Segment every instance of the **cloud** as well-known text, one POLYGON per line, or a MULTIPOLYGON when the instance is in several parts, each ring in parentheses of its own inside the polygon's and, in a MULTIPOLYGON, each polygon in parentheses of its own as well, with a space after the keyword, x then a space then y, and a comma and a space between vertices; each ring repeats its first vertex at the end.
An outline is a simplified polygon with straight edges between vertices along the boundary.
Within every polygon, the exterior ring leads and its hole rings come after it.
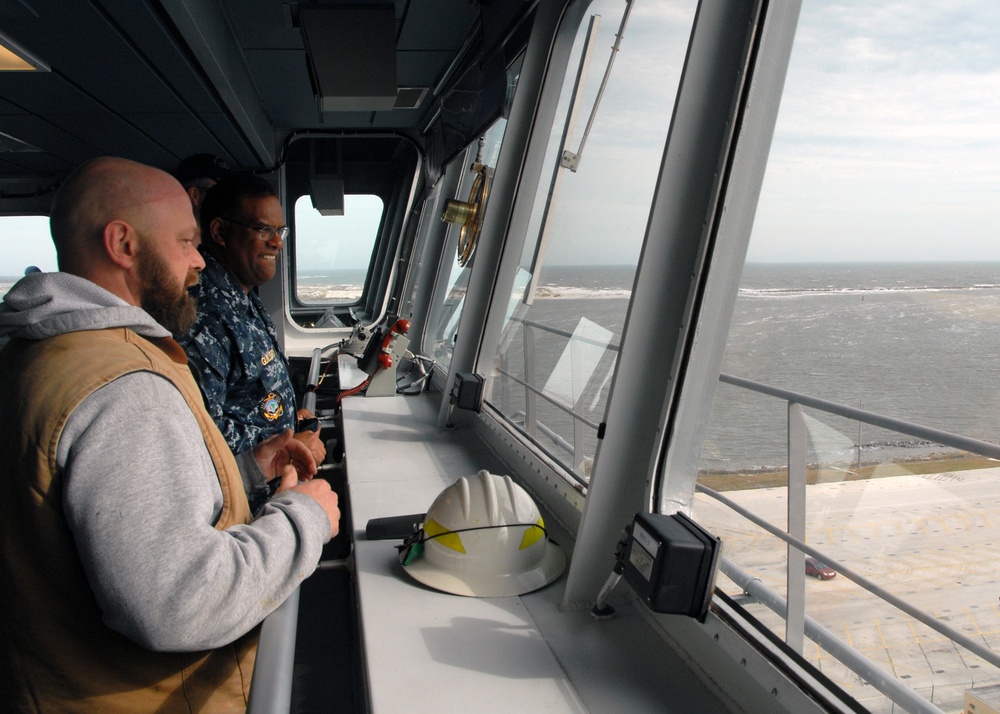
MULTIPOLYGON (((1000 241, 995 240, 1000 188, 1000 44, 994 40, 1000 25, 1000 4, 988 0, 932 4, 808 1, 802 11, 752 237, 748 260, 899 260, 1000 259, 1000 241)), ((549 252, 552 261, 617 262, 637 256, 692 20, 682 13, 664 17, 665 4, 637 4, 583 156, 579 174, 561 178, 549 252)), ((620 16, 607 10, 597 47, 611 46, 620 16)), ((607 53, 595 49, 587 97, 594 97, 607 53)), ((575 151, 587 114, 581 111, 570 147, 575 151)))
POLYGON ((1000 259, 1000 243, 995 237, 1000 191, 1000 52, 994 36, 1000 25, 1000 3, 964 2, 935 7, 902 3, 870 4, 853 2, 808 3, 803 8, 750 247, 748 260, 903 260, 1000 259))

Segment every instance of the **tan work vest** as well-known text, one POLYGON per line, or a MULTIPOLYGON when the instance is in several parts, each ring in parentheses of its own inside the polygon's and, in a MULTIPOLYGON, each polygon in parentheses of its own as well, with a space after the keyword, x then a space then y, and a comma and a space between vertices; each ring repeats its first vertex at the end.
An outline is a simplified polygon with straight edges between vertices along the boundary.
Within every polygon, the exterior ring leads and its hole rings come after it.
MULTIPOLYGON (((181 347, 170 338, 150 341, 125 328, 69 333, 39 341, 14 340, 0 352, 0 389, 8 390, 0 406, 0 599, 0 702, 19 712, 224 712, 245 710, 260 627, 230 645, 215 650, 192 653, 155 653, 106 627, 81 565, 62 508, 62 474, 56 471, 56 448, 68 417, 88 395, 122 375, 137 371, 150 371, 168 378, 180 391, 198 421, 222 487, 223 507, 216 529, 250 521, 249 508, 235 460, 206 409, 181 347)), ((166 478, 169 474, 136 474, 136 478, 166 478)), ((141 444, 122 444, 121 449, 142 449, 141 444)), ((108 469, 115 468, 114 454, 108 454, 108 469)))

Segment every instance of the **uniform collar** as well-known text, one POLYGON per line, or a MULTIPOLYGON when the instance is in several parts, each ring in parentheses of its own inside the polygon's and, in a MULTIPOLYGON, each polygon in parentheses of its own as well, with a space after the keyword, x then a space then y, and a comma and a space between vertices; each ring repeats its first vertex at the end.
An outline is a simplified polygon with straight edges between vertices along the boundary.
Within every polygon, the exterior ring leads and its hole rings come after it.
POLYGON ((234 310, 249 311, 254 303, 251 297, 252 291, 246 293, 230 270, 226 267, 213 256, 205 251, 201 251, 205 262, 205 267, 201 272, 200 282, 205 282, 205 286, 212 285, 216 286, 234 310))

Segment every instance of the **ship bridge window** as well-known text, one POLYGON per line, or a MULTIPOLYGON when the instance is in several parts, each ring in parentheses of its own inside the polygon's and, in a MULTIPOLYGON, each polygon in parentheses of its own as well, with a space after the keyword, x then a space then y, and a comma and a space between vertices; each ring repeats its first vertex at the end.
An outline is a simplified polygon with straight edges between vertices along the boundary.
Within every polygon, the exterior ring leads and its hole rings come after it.
POLYGON ((386 311, 396 274, 397 260, 411 207, 412 196, 419 177, 419 154, 413 142, 399 136, 361 136, 305 132, 291 137, 286 144, 285 187, 290 233, 285 256, 287 304, 291 317, 300 327, 329 329, 376 321, 386 311))
POLYGON ((458 194, 464 203, 475 208, 477 215, 466 225, 456 222, 448 226, 439 280, 430 313, 431 332, 428 336, 434 360, 445 367, 450 365, 459 323, 464 305, 465 294, 475 257, 475 249, 478 238, 478 228, 475 224, 480 221, 488 200, 488 187, 497 163, 507 123, 506 119, 500 118, 448 165, 446 172, 461 172, 458 194))
POLYGON ((656 181, 696 6, 696 2, 636 2, 623 29, 623 14, 632 5, 616 0, 599 0, 589 4, 580 26, 562 28, 576 37, 547 150, 547 179, 540 182, 512 294, 501 299, 506 309, 506 321, 494 367, 490 401, 511 427, 562 464, 574 485, 586 487, 606 404, 656 181))
POLYGON ((300 196, 295 203, 295 296, 302 304, 310 306, 348 305, 357 303, 361 296, 384 211, 384 202, 377 195, 342 195, 342 209, 335 212, 322 211, 315 207, 313 198, 308 195, 300 196))
POLYGON ((0 236, 3 236, 4 248, 0 255, 0 299, 16 281, 35 268, 44 272, 58 271, 55 249, 50 234, 48 216, 1 216, 0 221, 0 236))
MULTIPOLYGON (((881 688, 880 679, 915 692, 943 711, 963 711, 968 691, 1000 684, 996 549, 1000 507, 1000 407, 1000 200, 1000 56, 995 39, 1000 31, 1000 12, 993 1, 963 3, 961 13, 948 6, 813 1, 803 4, 749 246, 735 305, 702 452, 692 515, 724 541, 725 559, 716 584, 871 711, 915 710, 881 688), (831 580, 806 577, 807 554, 838 572, 831 580)), ((663 507, 686 500, 679 494, 664 494, 663 507)))

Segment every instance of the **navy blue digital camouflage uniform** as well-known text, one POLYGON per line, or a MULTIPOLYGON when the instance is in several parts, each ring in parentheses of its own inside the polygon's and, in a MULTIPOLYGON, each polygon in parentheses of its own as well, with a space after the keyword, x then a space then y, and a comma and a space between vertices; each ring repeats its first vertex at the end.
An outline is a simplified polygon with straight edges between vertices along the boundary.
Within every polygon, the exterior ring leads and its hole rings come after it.
POLYGON ((295 396, 286 361, 278 346, 276 329, 253 290, 246 294, 233 275, 211 255, 204 253, 205 265, 198 284, 189 290, 199 306, 196 323, 180 341, 187 352, 192 371, 199 383, 208 409, 234 454, 239 454, 255 446, 268 437, 296 426, 295 396))

